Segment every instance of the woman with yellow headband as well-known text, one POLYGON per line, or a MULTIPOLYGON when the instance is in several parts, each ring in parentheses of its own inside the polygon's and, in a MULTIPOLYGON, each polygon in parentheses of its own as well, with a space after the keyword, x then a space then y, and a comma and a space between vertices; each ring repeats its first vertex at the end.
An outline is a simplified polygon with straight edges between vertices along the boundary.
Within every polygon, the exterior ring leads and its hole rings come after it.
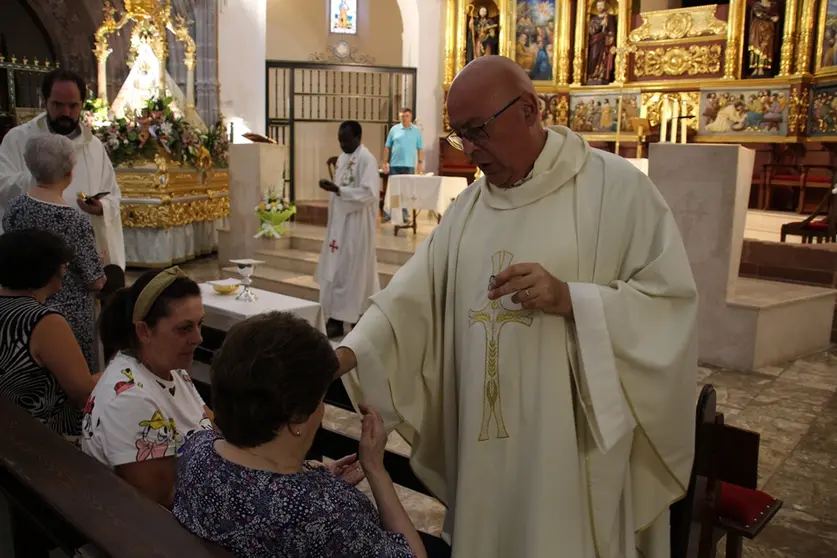
POLYGON ((108 365, 86 405, 82 426, 82 450, 115 470, 117 474, 163 506, 170 507, 174 493, 175 459, 187 437, 197 430, 212 428, 211 415, 186 371, 192 364, 194 351, 201 341, 200 329, 204 314, 199 286, 178 268, 145 273, 130 287, 117 291, 102 312, 99 327, 108 365))

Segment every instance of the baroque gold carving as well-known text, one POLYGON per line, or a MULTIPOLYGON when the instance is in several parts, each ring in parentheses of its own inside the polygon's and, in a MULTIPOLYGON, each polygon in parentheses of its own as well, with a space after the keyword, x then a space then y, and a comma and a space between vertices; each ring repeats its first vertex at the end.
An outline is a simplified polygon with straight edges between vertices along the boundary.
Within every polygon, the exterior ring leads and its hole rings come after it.
POLYGON ((565 95, 559 96, 559 101, 557 107, 557 124, 564 126, 569 126, 569 105, 568 101, 569 97, 565 95))
POLYGON ((634 43, 644 41, 667 40, 674 40, 704 36, 724 36, 727 32, 727 23, 715 17, 717 5, 709 5, 690 8, 671 10, 655 11, 640 14, 643 20, 642 25, 630 33, 629 40, 634 43))
POLYGON ((147 228, 164 229, 182 226, 197 222, 213 221, 228 216, 230 212, 229 196, 227 196, 184 202, 165 202, 159 205, 123 203, 121 207, 122 224, 124 228, 147 228))
POLYGON ((644 108, 651 127, 657 126, 660 122, 661 108, 663 101, 666 100, 671 103, 678 102, 681 108, 681 115, 686 116, 696 116, 688 121, 687 126, 697 132, 699 123, 698 117, 698 111, 700 96, 700 92, 676 92, 672 93, 658 92, 641 93, 641 104, 644 108))
POLYGON ((807 122, 809 109, 809 91, 807 87, 797 88, 792 89, 789 105, 788 122, 788 130, 791 134, 795 133, 804 134, 807 122))
POLYGON ((648 49, 637 50, 635 53, 634 72, 637 77, 670 75, 672 76, 710 74, 720 72, 721 46, 717 45, 704 46, 692 45, 688 47, 680 47, 648 49))

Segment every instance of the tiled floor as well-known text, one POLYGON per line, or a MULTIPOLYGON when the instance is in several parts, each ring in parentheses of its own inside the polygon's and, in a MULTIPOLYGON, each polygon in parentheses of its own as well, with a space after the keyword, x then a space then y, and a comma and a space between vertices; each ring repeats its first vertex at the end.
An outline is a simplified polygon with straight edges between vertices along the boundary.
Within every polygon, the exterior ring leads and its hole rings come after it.
MULTIPOLYGON (((697 392, 703 383, 712 383, 717 390, 719 410, 725 413, 727 423, 761 432, 760 487, 783 501, 785 506, 755 542, 745 541, 745 556, 763 558, 832 558, 837 556, 837 348, 782 365, 751 371, 740 371, 701 367, 697 392)), ((405 506, 418 526, 429 532, 439 532, 444 511, 436 501, 405 489, 400 492, 405 506)), ((348 434, 359 435, 359 420, 350 413, 329 409, 325 420, 327 424, 348 434)), ((218 278, 218 261, 213 258, 205 258, 182 266, 197 280, 203 281, 218 278)), ((389 449, 403 453, 407 452, 406 444, 393 434, 389 449)))

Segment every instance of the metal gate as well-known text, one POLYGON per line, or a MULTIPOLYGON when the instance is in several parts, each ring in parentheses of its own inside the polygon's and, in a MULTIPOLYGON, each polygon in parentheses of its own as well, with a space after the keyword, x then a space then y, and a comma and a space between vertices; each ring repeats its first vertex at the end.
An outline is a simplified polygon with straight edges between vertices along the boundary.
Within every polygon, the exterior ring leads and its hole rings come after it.
POLYGON ((29 120, 38 114, 43 110, 40 98, 40 86, 45 74, 53 69, 48 62, 43 64, 36 59, 29 61, 25 56, 21 61, 15 57, 7 58, 0 55, 0 84, 5 84, 5 88, 0 85, 0 140, 13 127, 29 120))
MULTIPOLYGON (((415 113, 416 87, 416 68, 318 63, 267 60, 266 65, 266 134, 278 142, 288 146, 285 181, 290 199, 296 201, 299 175, 297 155, 310 146, 302 145, 297 141, 299 127, 307 124, 340 123, 346 120, 355 120, 364 125, 364 138, 380 135, 375 141, 382 145, 391 126, 399 120, 399 112, 402 107, 409 107, 415 113)), ((322 160, 322 169, 325 170, 326 161, 322 160)), ((336 145, 336 135, 331 141, 336 145)))

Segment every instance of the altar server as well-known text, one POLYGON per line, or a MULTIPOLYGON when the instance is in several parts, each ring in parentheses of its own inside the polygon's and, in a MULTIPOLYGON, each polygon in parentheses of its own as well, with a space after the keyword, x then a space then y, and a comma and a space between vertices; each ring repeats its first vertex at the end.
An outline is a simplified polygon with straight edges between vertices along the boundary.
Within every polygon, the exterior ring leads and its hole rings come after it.
POLYGON ((46 111, 32 120, 9 131, 0 145, 0 218, 11 199, 27 192, 36 182, 24 163, 24 153, 27 142, 33 136, 50 133, 63 135, 72 141, 75 147, 77 163, 73 169, 73 181, 63 194, 64 200, 90 218, 95 234, 97 249, 105 264, 117 265, 125 269, 125 253, 120 208, 120 192, 112 165, 102 144, 80 120, 86 86, 82 78, 73 72, 61 68, 46 74, 42 86, 42 94, 46 104, 46 111), (81 194, 87 196, 104 195, 98 199, 81 199, 81 194))
POLYGON ((375 243, 380 186, 380 178, 376 159, 362 143, 362 126, 354 120, 341 123, 338 133, 338 141, 343 152, 338 159, 335 172, 336 183, 325 179, 319 181, 319 186, 330 193, 327 234, 321 252, 316 275, 320 288, 320 301, 324 314, 328 317, 327 332, 329 337, 340 337, 344 332, 344 323, 354 325, 368 304, 368 298, 381 290, 377 271, 375 243))
POLYGON ((671 211, 649 179, 625 159, 590 147, 581 136, 564 127, 547 131, 541 125, 536 92, 524 70, 507 58, 494 56, 475 59, 453 80, 446 103, 454 140, 485 174, 457 198, 439 225, 373 303, 337 351, 343 376, 353 401, 378 407, 388 428, 396 428, 412 446, 411 466, 423 483, 448 509, 443 533, 452 538, 454 558, 545 557, 658 558, 670 555, 668 506, 686 492, 692 463, 697 359, 696 338, 697 293, 688 259, 671 211))

